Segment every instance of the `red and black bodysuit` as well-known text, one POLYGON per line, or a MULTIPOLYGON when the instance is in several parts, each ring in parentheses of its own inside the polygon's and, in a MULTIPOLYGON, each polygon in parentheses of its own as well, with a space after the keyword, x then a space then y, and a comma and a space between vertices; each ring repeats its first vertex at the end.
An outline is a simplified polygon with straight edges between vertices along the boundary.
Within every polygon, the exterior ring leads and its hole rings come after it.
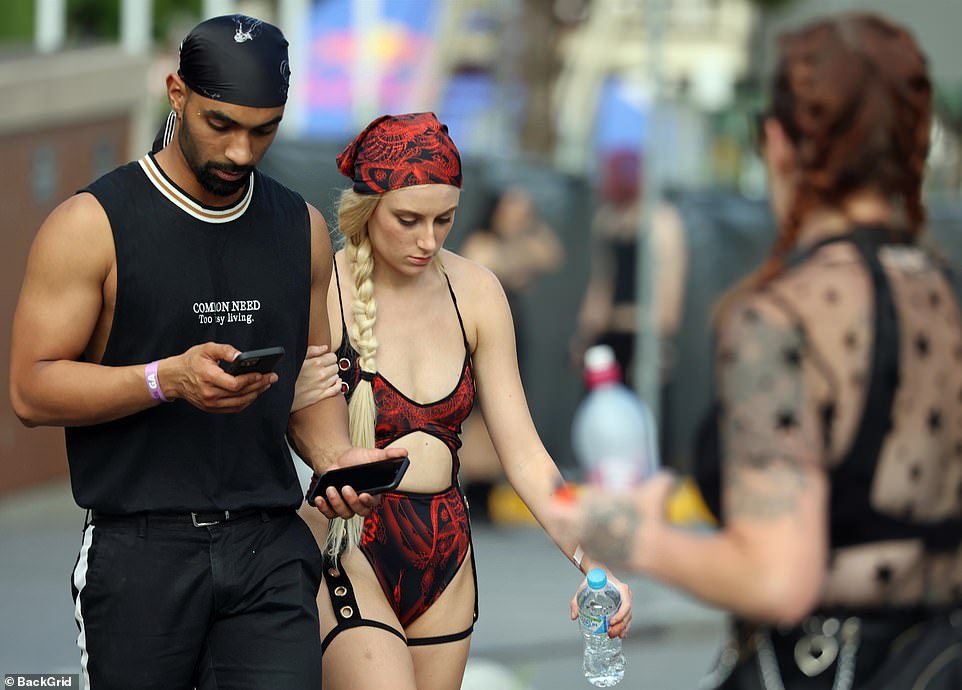
MULTIPOLYGON (((341 310, 342 338, 337 353, 342 385, 348 398, 362 377, 371 382, 376 406, 375 446, 382 449, 401 437, 418 431, 434 436, 449 448, 452 460, 451 485, 439 493, 420 493, 393 491, 382 494, 380 503, 364 521, 360 549, 370 563, 401 625, 406 628, 435 602, 454 578, 470 552, 475 580, 475 621, 477 617, 477 583, 466 503, 458 482, 460 437, 462 424, 474 407, 475 385, 468 343, 456 297, 448 280, 448 287, 461 329, 465 348, 465 356, 458 383, 448 395, 434 402, 423 404, 410 399, 379 373, 361 372, 358 366, 358 354, 349 341, 336 266, 335 273, 341 310)), ((361 618, 351 584, 344 572, 325 556, 324 578, 330 593, 337 623, 323 641, 322 650, 344 629, 360 626, 378 627, 397 634, 396 630, 380 622, 361 618)), ((444 636, 405 639, 408 645, 436 644, 464 639, 473 632, 473 623, 467 630, 444 636)))

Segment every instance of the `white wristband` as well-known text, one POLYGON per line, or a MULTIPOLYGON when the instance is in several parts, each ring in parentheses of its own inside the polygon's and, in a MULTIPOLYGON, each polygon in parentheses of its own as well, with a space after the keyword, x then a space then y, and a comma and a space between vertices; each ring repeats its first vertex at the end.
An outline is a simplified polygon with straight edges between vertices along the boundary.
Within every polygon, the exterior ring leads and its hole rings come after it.
POLYGON ((584 553, 581 545, 578 545, 571 559, 578 569, 582 571, 582 561, 584 553))

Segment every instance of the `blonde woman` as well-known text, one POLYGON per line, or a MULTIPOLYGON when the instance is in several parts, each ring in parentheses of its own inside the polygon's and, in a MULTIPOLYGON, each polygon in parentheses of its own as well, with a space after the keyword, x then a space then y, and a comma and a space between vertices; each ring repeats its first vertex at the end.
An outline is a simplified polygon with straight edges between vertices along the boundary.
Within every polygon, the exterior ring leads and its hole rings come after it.
MULTIPOLYGON (((398 490, 384 494, 367 518, 355 517, 334 489, 312 509, 301 510, 325 551, 325 582, 319 593, 325 688, 380 687, 428 690, 460 687, 477 610, 476 576, 467 507, 458 482, 460 426, 478 400, 508 480, 537 518, 543 515, 561 475, 541 442, 531 420, 519 376, 511 316, 502 287, 491 271, 443 249, 459 204, 461 177, 460 157, 444 126, 430 113, 381 117, 370 124, 338 158, 339 169, 354 182, 339 200, 338 225, 346 246, 335 255, 335 269, 328 300, 333 342, 350 408, 352 441, 356 446, 408 448, 411 464, 398 490)), ((625 603, 612 622, 612 635, 627 636, 631 615, 631 591, 616 579, 625 603)), ((583 571, 595 564, 582 559, 577 544, 550 533, 560 548, 583 571)), ((297 387, 324 385, 303 372, 297 387)))

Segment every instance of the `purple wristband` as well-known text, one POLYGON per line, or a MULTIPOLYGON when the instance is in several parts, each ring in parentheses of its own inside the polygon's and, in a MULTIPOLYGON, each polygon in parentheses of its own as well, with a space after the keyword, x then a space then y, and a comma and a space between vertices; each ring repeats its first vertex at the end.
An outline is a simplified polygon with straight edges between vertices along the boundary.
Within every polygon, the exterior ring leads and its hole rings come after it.
POLYGON ((145 370, 145 379, 148 390, 152 398, 157 401, 164 402, 170 402, 164 395, 159 383, 158 372, 158 361, 154 361, 146 365, 145 370))

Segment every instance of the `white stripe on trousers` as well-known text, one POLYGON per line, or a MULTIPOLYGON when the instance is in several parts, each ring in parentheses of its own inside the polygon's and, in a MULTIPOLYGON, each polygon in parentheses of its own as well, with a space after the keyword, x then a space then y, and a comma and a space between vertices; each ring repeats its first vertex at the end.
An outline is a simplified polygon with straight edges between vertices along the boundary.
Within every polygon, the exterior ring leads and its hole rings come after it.
POLYGON ((76 597, 74 615, 79 627, 77 642, 81 655, 82 687, 86 690, 90 690, 89 674, 87 669, 88 657, 84 621, 81 606, 81 595, 86 583, 88 564, 88 555, 92 540, 94 525, 88 525, 84 532, 83 540, 77 564, 73 574, 73 584, 77 592, 76 597))

